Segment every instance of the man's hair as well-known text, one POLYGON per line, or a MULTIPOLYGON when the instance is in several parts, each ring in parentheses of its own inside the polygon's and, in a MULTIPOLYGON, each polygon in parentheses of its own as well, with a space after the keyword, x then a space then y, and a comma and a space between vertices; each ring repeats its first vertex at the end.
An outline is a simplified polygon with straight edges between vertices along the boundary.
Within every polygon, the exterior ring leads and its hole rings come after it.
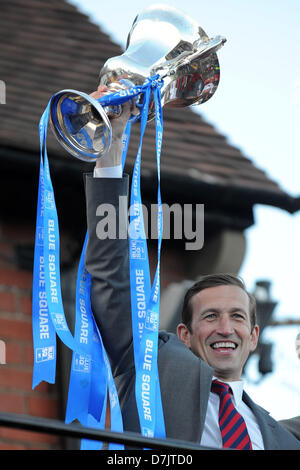
POLYGON ((191 300, 196 294, 205 289, 212 287, 223 286, 227 285, 240 287, 248 295, 249 301, 249 308, 250 316, 251 332, 256 323, 256 301, 255 297, 246 290, 245 284, 243 280, 237 276, 230 274, 213 274, 202 276, 186 293, 184 299, 182 311, 182 323, 184 323, 191 333, 192 314, 193 316, 192 304, 191 300))

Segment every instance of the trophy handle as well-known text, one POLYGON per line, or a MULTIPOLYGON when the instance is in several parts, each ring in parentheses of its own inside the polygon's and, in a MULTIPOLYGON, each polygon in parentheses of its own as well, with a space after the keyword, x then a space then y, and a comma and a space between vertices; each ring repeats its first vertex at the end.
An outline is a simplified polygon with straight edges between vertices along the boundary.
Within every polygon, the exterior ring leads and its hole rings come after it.
POLYGON ((81 160, 88 162, 94 162, 109 150, 111 142, 111 125, 108 116, 104 109, 97 100, 85 93, 70 89, 66 89, 60 91, 53 95, 50 105, 50 124, 54 134, 61 145, 71 154, 81 160))

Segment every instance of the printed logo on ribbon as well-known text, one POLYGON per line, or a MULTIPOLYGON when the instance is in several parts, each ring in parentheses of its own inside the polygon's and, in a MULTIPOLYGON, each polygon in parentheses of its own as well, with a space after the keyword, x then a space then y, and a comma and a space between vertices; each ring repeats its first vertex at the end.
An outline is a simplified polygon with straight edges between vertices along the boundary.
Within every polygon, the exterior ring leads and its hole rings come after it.
POLYGON ((52 313, 53 317, 52 317, 56 330, 65 331, 69 330, 68 329, 64 315, 65 314, 59 313, 52 313))
POLYGON ((38 226, 37 228, 36 245, 42 247, 44 246, 44 227, 38 226))
POLYGON ((91 357, 90 355, 86 355, 84 356, 77 353, 74 353, 73 368, 73 370, 77 372, 90 373, 91 369, 91 357))
POLYGON ((142 427, 142 432, 143 436, 151 438, 155 437, 154 436, 154 434, 152 430, 146 427, 142 427))
POLYGON ((131 245, 131 255, 132 259, 135 259, 146 260, 146 254, 145 245, 144 241, 140 240, 132 240, 131 245))
POLYGON ((52 191, 46 190, 45 191, 45 208, 49 210, 55 210, 55 206, 54 195, 52 191))
POLYGON ((158 313, 150 310, 148 310, 147 313, 145 320, 145 328, 152 331, 158 331, 159 321, 159 317, 158 313))

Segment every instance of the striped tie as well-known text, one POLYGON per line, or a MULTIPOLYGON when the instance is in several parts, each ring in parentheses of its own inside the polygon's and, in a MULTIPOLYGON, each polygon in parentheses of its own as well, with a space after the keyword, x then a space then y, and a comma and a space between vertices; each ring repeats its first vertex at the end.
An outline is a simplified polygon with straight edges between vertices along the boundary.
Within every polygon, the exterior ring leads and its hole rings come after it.
POLYGON ((231 397, 229 385, 226 384, 217 380, 213 380, 211 390, 214 393, 218 394, 220 398, 219 413, 219 424, 224 448, 227 448, 243 450, 252 450, 252 446, 246 425, 243 417, 239 414, 234 405, 231 397))

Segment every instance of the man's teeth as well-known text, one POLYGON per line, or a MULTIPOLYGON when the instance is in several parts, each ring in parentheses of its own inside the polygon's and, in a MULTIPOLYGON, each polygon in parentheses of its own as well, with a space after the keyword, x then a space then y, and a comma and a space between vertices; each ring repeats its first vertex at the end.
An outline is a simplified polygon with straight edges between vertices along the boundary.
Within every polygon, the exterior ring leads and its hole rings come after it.
POLYGON ((212 344, 212 348, 216 349, 219 348, 231 348, 235 349, 237 347, 236 344, 235 344, 231 342, 217 342, 212 344))

